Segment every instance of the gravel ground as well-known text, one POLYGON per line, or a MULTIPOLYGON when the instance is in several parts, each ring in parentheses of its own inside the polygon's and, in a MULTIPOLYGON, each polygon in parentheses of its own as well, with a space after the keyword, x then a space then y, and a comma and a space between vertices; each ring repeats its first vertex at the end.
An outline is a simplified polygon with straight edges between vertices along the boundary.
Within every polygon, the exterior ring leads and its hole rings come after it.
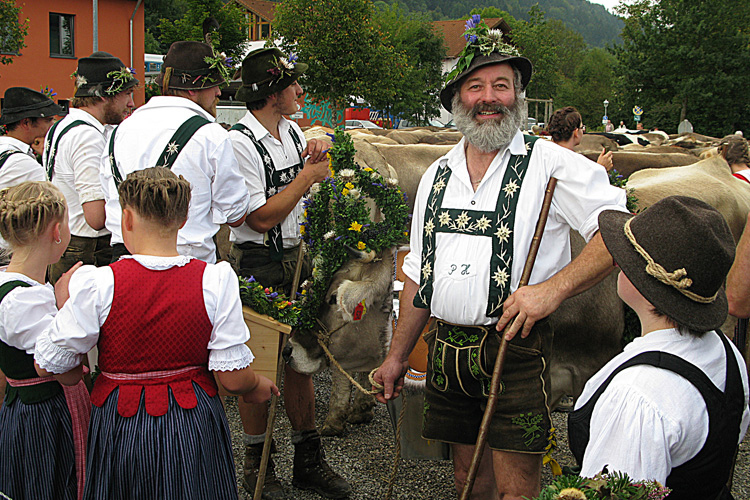
MULTIPOLYGON (((384 405, 375 406, 375 418, 371 423, 359 426, 349 426, 347 435, 341 438, 324 438, 324 446, 328 461, 335 470, 348 480, 352 487, 351 500, 372 500, 385 498, 393 468, 395 443, 393 429, 389 415, 384 405)), ((450 461, 401 460, 392 498, 403 500, 444 500, 457 498, 452 480, 452 466, 450 461)), ((290 425, 283 408, 283 401, 277 415, 274 432, 279 452, 274 456, 278 476, 284 486, 288 499, 318 500, 322 498, 316 493, 297 489, 291 485, 293 449, 290 439, 290 425)), ((750 500, 750 438, 746 438, 741 444, 735 471, 732 492, 736 500, 750 500)), ((233 445, 241 500, 250 500, 253 496, 246 493, 239 482, 242 472, 242 460, 244 447, 242 443, 242 431, 235 398, 227 398, 227 413, 233 437, 233 445)), ((554 457, 562 465, 574 465, 574 460, 568 449, 566 429, 567 415, 556 411, 553 415, 553 424, 559 431, 558 438, 559 448, 554 457)), ((316 391, 316 421, 320 424, 325 418, 330 387, 330 377, 327 371, 314 376, 316 391)), ((553 478, 546 467, 543 473, 543 484, 548 484, 553 478)))

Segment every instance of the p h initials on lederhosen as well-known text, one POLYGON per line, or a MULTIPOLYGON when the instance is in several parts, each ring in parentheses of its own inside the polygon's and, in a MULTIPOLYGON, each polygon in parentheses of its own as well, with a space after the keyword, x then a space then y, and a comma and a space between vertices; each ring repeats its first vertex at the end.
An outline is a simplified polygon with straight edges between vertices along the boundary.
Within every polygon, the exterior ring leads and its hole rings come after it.
MULTIPOLYGON (((300 139, 292 127, 289 128, 289 133, 296 147, 299 157, 300 162, 285 169, 277 170, 267 149, 257 140, 249 129, 241 123, 237 123, 229 130, 236 130, 241 132, 249 138, 255 147, 261 157, 264 167, 266 183, 266 200, 278 193, 279 188, 287 185, 292 182, 304 167, 304 161, 301 155, 303 150, 302 144, 300 139)), ((270 257, 272 261, 281 261, 283 257, 283 239, 281 225, 280 223, 269 230, 266 236, 266 244, 268 245, 270 257)))
POLYGON ((490 273, 488 302, 486 312, 487 317, 499 316, 504 301, 510 293, 515 217, 520 190, 537 137, 523 136, 527 155, 512 155, 509 160, 498 196, 495 211, 484 211, 442 208, 443 199, 452 171, 445 163, 437 169, 432 188, 428 198, 424 220, 420 283, 414 302, 415 307, 430 308, 433 291, 433 280, 437 232, 492 237, 492 256, 490 262, 490 273))

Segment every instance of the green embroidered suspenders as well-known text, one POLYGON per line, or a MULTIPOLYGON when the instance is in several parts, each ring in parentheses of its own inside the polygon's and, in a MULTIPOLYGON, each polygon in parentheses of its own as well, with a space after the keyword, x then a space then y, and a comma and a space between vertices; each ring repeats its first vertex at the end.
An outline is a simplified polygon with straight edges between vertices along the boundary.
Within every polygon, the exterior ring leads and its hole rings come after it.
POLYGON ((492 237, 492 256, 490 262, 490 277, 488 301, 486 315, 490 317, 499 316, 504 301, 509 294, 513 254, 513 242, 516 208, 518 200, 518 193, 526 173, 536 137, 524 136, 524 140, 527 151, 527 155, 512 155, 506 169, 494 212, 484 211, 442 208, 443 196, 452 172, 445 164, 438 168, 427 202, 423 232, 423 246, 421 260, 420 286, 414 299, 414 307, 429 308, 433 292, 433 279, 436 245, 436 232, 492 237))
MULTIPOLYGON (((289 133, 300 156, 300 160, 297 164, 281 170, 276 170, 270 155, 265 147, 258 141, 247 127, 241 123, 237 123, 229 130, 236 130, 241 132, 250 139, 261 157, 264 166, 266 185, 266 198, 268 199, 278 193, 278 188, 285 186, 292 182, 302 170, 304 166, 304 161, 301 155, 303 150, 301 140, 291 126, 289 129, 289 133)), ((272 261, 281 261, 283 254, 283 239, 282 235, 281 224, 279 224, 268 231, 268 240, 270 257, 272 261)))
POLYGON ((0 154, 0 169, 4 166, 5 162, 14 154, 25 154, 20 151, 14 150, 7 150, 1 153, 0 154))
MULTIPOLYGON (((155 166, 163 167, 171 169, 178 156, 184 147, 200 127, 213 122, 199 115, 195 115, 184 122, 175 132, 167 144, 164 150, 161 154, 155 166)), ((114 152, 114 143, 117 127, 112 132, 109 143, 109 157, 110 165, 116 187, 118 188, 123 179, 118 167, 114 152)))
POLYGON ((63 121, 59 119, 51 128, 48 134, 49 140, 45 144, 45 155, 43 161, 47 174, 47 178, 51 181, 54 174, 54 169, 57 151, 60 141, 65 134, 73 128, 82 125, 87 125, 93 127, 95 126, 83 120, 75 120, 66 126, 57 137, 54 144, 51 148, 51 141, 53 138, 58 126, 63 121))

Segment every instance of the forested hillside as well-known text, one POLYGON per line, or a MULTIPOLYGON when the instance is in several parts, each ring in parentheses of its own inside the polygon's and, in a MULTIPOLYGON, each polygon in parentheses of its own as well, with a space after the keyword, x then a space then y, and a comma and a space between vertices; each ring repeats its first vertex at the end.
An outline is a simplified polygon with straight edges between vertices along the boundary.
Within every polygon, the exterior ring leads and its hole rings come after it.
POLYGON ((430 15, 433 20, 456 19, 467 16, 473 8, 496 7, 507 12, 517 19, 528 20, 528 12, 536 2, 547 18, 561 20, 570 28, 581 34, 586 42, 593 47, 603 47, 608 44, 620 43, 619 35, 624 23, 615 16, 609 13, 602 5, 593 4, 586 0, 377 0, 375 4, 391 4, 398 2, 405 10, 415 12, 424 12, 430 15))

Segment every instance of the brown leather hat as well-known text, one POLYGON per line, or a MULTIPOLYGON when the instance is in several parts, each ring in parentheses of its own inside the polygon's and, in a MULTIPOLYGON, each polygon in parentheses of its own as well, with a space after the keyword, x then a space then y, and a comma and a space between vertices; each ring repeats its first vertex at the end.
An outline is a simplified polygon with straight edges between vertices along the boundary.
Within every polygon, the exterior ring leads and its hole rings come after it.
POLYGON ((694 331, 703 332, 720 328, 729 312, 723 284, 734 259, 735 249, 733 236, 722 215, 710 205, 694 198, 683 196, 671 196, 656 203, 636 216, 618 211, 604 211, 599 216, 599 226, 605 244, 615 261, 633 285, 658 311, 667 315, 694 331))
POLYGON ((226 84, 225 74, 228 70, 220 56, 216 56, 211 46, 203 42, 191 41, 178 41, 171 45, 161 67, 161 71, 155 80, 164 93, 167 89, 186 90, 196 90, 210 88, 226 84))

